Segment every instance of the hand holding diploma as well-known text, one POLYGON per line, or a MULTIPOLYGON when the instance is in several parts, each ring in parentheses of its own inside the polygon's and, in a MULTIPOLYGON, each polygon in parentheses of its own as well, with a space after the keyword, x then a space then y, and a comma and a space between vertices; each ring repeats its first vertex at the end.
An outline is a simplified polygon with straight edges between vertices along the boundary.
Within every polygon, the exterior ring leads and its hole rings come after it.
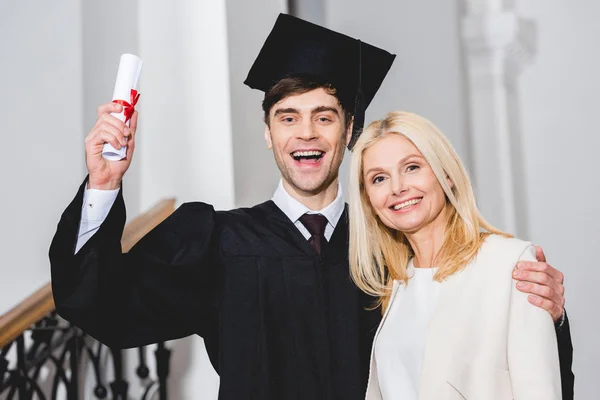
MULTIPOLYGON (((113 94, 113 102, 123 105, 123 111, 113 115, 129 126, 129 121, 134 111, 140 94, 137 92, 139 79, 143 62, 139 57, 131 54, 122 54, 120 61, 116 81, 113 94)), ((104 158, 113 161, 122 160, 126 155, 126 146, 113 147, 110 143, 106 143, 103 152, 104 158)))
POLYGON ((119 188, 124 174, 130 166, 135 146, 135 137, 138 114, 134 108, 137 101, 137 82, 142 61, 137 57, 132 55, 123 55, 122 57, 112 102, 99 106, 97 111, 98 119, 86 138, 85 142, 86 154, 86 163, 89 175, 89 188, 108 190, 119 188), (126 65, 128 57, 131 62, 133 59, 136 68, 124 68, 124 58, 126 65))

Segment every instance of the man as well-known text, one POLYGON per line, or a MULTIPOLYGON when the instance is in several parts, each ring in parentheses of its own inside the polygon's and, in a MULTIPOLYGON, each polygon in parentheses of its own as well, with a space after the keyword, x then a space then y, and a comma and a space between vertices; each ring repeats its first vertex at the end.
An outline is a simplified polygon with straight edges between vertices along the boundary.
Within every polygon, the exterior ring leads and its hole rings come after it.
MULTIPOLYGON (((89 177, 61 218, 50 252, 54 296, 58 313, 110 347, 131 347, 196 334, 203 336, 210 359, 220 376, 219 399, 364 399, 373 334, 380 319, 380 310, 368 310, 373 301, 354 287, 349 277, 347 254, 348 233, 345 207, 338 184, 338 172, 346 146, 359 134, 365 111, 388 71, 395 56, 367 44, 286 15, 279 16, 245 83, 266 92, 263 107, 265 114, 265 137, 283 177, 273 199, 251 208, 217 212, 205 203, 186 203, 142 240, 127 254, 121 254, 120 239, 126 217, 120 186, 134 150, 137 113, 133 116, 130 130, 108 113, 120 111, 120 106, 110 103, 99 107, 97 122, 85 141, 89 177), (101 147, 106 141, 117 148, 128 142, 127 159, 110 163, 101 157, 101 147)), ((542 286, 549 304, 560 306, 557 317, 562 316, 562 283, 550 278, 561 273, 543 264, 548 271, 527 277, 533 293, 542 286)))

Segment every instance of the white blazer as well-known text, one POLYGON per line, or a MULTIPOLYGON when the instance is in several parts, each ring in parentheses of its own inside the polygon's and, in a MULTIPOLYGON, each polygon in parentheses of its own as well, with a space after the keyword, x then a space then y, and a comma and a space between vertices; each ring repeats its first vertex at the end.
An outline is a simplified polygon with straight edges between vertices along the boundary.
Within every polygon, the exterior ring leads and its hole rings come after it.
MULTIPOLYGON (((561 399, 561 385, 557 343, 554 325, 548 312, 532 305, 527 300, 527 295, 518 291, 512 278, 512 271, 518 260, 535 261, 535 249, 531 244, 520 240, 493 235, 486 239, 476 257, 466 268, 450 277, 442 283, 435 311, 429 325, 419 387, 419 400, 508 400, 512 399, 541 400, 561 399)), ((379 384, 374 349, 378 336, 393 302, 401 300, 401 296, 397 296, 400 282, 395 281, 389 305, 376 334, 371 355, 370 373, 366 400, 382 400, 379 384)))

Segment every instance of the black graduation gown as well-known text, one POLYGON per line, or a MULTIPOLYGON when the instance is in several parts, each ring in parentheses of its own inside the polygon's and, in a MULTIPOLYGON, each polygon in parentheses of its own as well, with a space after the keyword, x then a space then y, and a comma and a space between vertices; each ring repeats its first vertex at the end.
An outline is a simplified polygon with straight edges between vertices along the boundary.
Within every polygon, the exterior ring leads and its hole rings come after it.
POLYGON ((212 206, 202 203, 186 203, 144 238, 127 254, 121 254, 120 240, 125 221, 125 208, 121 192, 106 219, 94 236, 73 256, 80 220, 84 185, 63 214, 50 249, 53 293, 58 313, 92 336, 111 347, 126 348, 197 334, 204 338, 210 359, 220 376, 219 399, 235 400, 252 399, 364 399, 371 347, 381 311, 366 311, 374 302, 354 286, 349 276, 347 214, 345 210, 321 258, 285 214, 271 200, 251 208, 215 212, 212 206))

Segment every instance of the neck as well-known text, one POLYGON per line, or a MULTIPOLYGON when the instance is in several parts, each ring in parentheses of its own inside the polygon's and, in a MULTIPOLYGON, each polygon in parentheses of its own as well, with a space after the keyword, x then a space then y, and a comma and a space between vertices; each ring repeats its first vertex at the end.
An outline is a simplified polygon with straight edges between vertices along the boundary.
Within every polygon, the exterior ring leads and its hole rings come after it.
POLYGON ((312 211, 317 211, 323 209, 334 201, 338 192, 338 178, 337 178, 324 189, 318 192, 308 192, 302 191, 290 185, 283 179, 283 186, 288 194, 312 211))
POLYGON ((443 210, 436 219, 426 226, 413 233, 404 233, 408 240, 415 255, 413 260, 415 268, 428 268, 435 267, 436 259, 444 240, 445 232, 445 213, 443 210))

